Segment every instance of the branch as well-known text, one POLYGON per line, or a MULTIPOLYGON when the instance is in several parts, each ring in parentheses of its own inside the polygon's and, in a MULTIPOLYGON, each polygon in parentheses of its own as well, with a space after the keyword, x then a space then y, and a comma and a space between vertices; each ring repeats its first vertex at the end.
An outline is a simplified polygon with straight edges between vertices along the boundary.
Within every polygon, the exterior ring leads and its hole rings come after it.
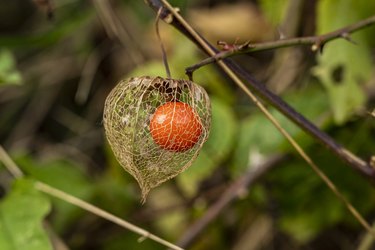
MULTIPOLYGON (((255 79, 246 71, 232 60, 231 58, 226 58, 221 60, 228 68, 234 72, 246 82, 249 86, 240 86, 244 91, 248 90, 247 87, 250 87, 257 95, 275 108, 316 140, 333 152, 338 157, 348 164, 351 167, 369 179, 374 186, 375 184, 375 169, 371 167, 369 163, 363 160, 352 153, 334 140, 286 103, 279 97, 266 88, 266 86, 255 79)), ((191 40, 208 55, 212 55, 211 51, 218 54, 218 50, 206 41, 200 35, 198 38, 191 33, 177 18, 174 18, 165 5, 159 0, 146 0, 147 4, 157 13, 160 8, 164 8, 160 16, 163 20, 173 26, 191 40), (204 40, 205 44, 203 45, 200 40, 204 40)))
POLYGON ((213 205, 211 205, 200 219, 196 221, 186 230, 184 234, 181 238, 178 243, 181 247, 188 248, 193 242, 204 230, 227 206, 238 198, 240 193, 243 190, 249 190, 249 187, 255 183, 259 179, 275 167, 281 162, 288 157, 281 155, 277 155, 268 158, 267 160, 253 166, 243 175, 233 182, 213 205))
MULTIPOLYGON (((327 186, 346 207, 362 226, 375 237, 375 232, 367 222, 362 216, 351 204, 341 192, 337 188, 335 185, 320 169, 304 151, 301 147, 281 125, 275 117, 271 115, 262 103, 258 99, 246 86, 243 82, 225 62, 219 60, 218 64, 221 68, 248 96, 288 141, 318 176, 324 181, 327 186)), ((172 14, 172 21, 175 17, 181 24, 191 35, 197 42, 209 55, 213 55, 215 52, 209 45, 183 18, 166 0, 160 0, 168 9, 172 14)), ((359 158, 357 158, 351 154, 348 154, 351 160, 359 158)), ((317 127, 316 129, 321 132, 317 127)))
MULTIPOLYGON (((303 45, 311 45, 311 49, 314 51, 322 51, 325 44, 333 40, 341 38, 345 39, 350 42, 355 43, 350 39, 350 34, 367 27, 375 24, 375 16, 373 16, 368 18, 351 25, 342 28, 332 32, 321 35, 295 38, 285 39, 274 41, 258 43, 253 43, 247 42, 241 45, 225 45, 228 49, 219 52, 213 56, 209 57, 194 65, 187 68, 186 69, 187 74, 192 74, 196 70, 208 64, 216 62, 225 58, 245 53, 261 51, 274 49, 294 46, 303 45)), ((223 44, 223 42, 218 42, 219 46, 223 44)))

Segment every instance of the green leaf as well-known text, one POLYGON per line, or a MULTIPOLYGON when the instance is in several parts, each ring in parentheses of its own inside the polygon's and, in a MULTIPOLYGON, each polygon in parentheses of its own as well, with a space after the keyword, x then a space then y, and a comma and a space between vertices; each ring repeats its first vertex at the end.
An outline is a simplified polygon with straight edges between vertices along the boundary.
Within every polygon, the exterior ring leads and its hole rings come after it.
MULTIPOLYGON (((16 161, 23 170, 35 178, 63 191, 85 200, 88 201, 92 196, 94 187, 77 165, 65 160, 51 160, 47 162, 37 162, 32 158, 28 156, 16 159, 16 161)), ((52 218, 52 223, 58 231, 61 231, 75 221, 83 212, 82 210, 63 201, 54 198, 52 199, 56 216, 52 218)))
POLYGON ((4 49, 0 49, 0 85, 11 84, 20 84, 22 80, 21 74, 19 72, 16 68, 16 62, 14 57, 12 53, 8 50, 3 48, 4 49))
POLYGON ((288 2, 287 0, 262 0, 258 3, 260 3, 260 7, 262 11, 270 22, 274 25, 276 25, 280 24, 284 15, 285 14, 288 2))
MULTIPOLYGON (((341 124, 348 120, 352 113, 361 108, 365 102, 365 95, 362 90, 361 85, 367 82, 371 76, 372 68, 371 53, 365 31, 359 31, 351 35, 351 39, 356 42, 357 46, 343 39, 339 39, 331 42, 324 46, 323 54, 318 57, 318 65, 314 68, 313 72, 320 80, 327 91, 336 123, 341 124)), ((320 34, 329 32, 360 20, 366 17, 368 8, 370 8, 369 1, 341 0, 319 0, 317 30, 320 34)), ((372 4, 375 9, 375 4, 372 4)))
MULTIPOLYGON (((59 8, 59 17, 52 25, 48 25, 44 28, 41 28, 42 32, 26 32, 30 34, 9 35, 3 34, 0 37, 0 47, 5 46, 9 48, 15 48, 22 49, 29 48, 33 49, 40 48, 44 48, 48 46, 54 45, 66 38, 72 36, 77 30, 86 29, 88 24, 91 23, 92 19, 91 17, 96 13, 92 8, 84 9, 80 8, 80 12, 74 11, 80 7, 76 7, 72 6, 80 3, 72 3, 72 5, 67 5, 63 8, 59 8)), ((82 32, 79 34, 84 35, 86 32, 82 32)))
POLYGON ((200 182, 205 178, 210 175, 215 167, 229 155, 236 136, 236 128, 237 130, 236 120, 229 105, 224 103, 219 99, 213 98, 211 99, 212 107, 212 122, 210 135, 208 140, 203 147, 198 157, 191 167, 185 172, 178 176, 177 180, 186 192, 191 195, 195 194, 200 182))
MULTIPOLYGON (((358 223, 342 203, 327 186, 307 165, 302 159, 296 159, 286 162, 279 166, 267 176, 267 183, 272 183, 272 189, 270 194, 274 201, 278 206, 279 215, 278 220, 278 224, 281 230, 287 233, 298 241, 303 243, 311 240, 324 230, 332 227, 339 223, 345 225, 360 228, 360 223, 358 223)), ((337 187, 338 189, 362 215, 366 217, 374 208, 374 189, 370 183, 362 180, 363 177, 354 172, 354 170, 347 167, 328 151, 320 146, 311 147, 308 153, 315 162, 337 187)))
MULTIPOLYGON (((257 157, 265 157, 270 154, 282 151, 281 147, 285 139, 281 134, 267 118, 265 118, 263 114, 256 113, 241 121, 239 131, 239 137, 234 155, 233 164, 233 174, 236 175, 243 173, 244 169, 248 168, 253 159, 257 157)), ((292 136, 294 136, 296 132, 296 127, 292 124, 284 117, 279 113, 273 110, 271 113, 292 136)))
POLYGON ((45 231, 42 226, 43 218, 47 215, 50 210, 50 204, 47 198, 34 189, 34 183, 29 180, 24 179, 16 181, 11 192, 0 202, 0 249, 5 250, 17 250, 21 249, 34 250, 43 250, 52 249, 52 246, 45 231))
MULTIPOLYGON (((184 228, 180 226, 183 225, 188 220, 188 216, 184 208, 180 207, 180 208, 172 210, 167 213, 160 214, 158 217, 153 219, 153 225, 155 229, 159 234, 163 235, 167 235, 171 238, 177 238, 184 233, 184 228)), ((169 185, 162 185, 162 186, 152 191, 152 195, 150 195, 148 202, 149 208, 154 211, 158 211, 163 209, 167 206, 173 204, 181 204, 183 201, 180 196, 176 194, 175 190, 169 185)))
POLYGON ((205 151, 210 155, 209 157, 215 161, 218 162, 226 158, 230 151, 236 137, 236 133, 237 127, 236 118, 231 107, 223 102, 219 98, 211 97, 212 111, 212 123, 209 138, 204 147, 205 151))
MULTIPOLYGON (((239 136, 234 154, 233 165, 233 175, 241 174, 248 167, 250 162, 256 157, 266 157, 271 154, 283 152, 295 152, 286 139, 265 116, 264 113, 256 112, 241 121, 238 132, 239 136)), ((312 121, 318 121, 327 127, 327 116, 326 112, 328 104, 324 91, 320 88, 316 87, 315 81, 311 81, 306 89, 294 91, 285 97, 286 102, 295 108, 299 112, 312 121)), ((284 129, 303 147, 312 143, 312 139, 302 131, 287 118, 274 109, 270 109, 271 114, 276 118, 284 129)))

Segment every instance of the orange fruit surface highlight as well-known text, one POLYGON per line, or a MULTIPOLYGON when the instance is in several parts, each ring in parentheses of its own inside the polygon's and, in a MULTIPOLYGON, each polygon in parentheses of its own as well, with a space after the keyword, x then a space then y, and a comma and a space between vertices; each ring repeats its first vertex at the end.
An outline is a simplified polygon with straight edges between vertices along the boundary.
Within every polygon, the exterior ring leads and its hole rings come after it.
POLYGON ((168 102, 158 107, 151 118, 150 123, 150 131, 154 142, 164 149, 177 152, 182 152, 192 148, 198 141, 202 132, 202 125, 199 117, 195 110, 188 104, 181 102, 168 102))

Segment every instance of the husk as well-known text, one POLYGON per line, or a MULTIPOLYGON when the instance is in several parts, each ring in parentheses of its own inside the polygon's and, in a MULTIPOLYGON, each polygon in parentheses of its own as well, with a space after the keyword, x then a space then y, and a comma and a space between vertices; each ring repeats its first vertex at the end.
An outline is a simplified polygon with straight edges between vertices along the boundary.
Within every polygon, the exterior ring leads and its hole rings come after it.
POLYGON ((183 80, 166 79, 159 77, 153 78, 145 76, 123 80, 111 91, 106 100, 104 110, 104 125, 106 136, 115 156, 123 168, 133 176, 138 182, 142 192, 142 203, 146 200, 147 195, 151 189, 174 177, 189 167, 198 155, 203 143, 207 140, 209 133, 211 118, 211 108, 209 98, 206 92, 203 88, 191 81, 183 80), (155 143, 151 136, 149 126, 152 115, 158 107, 172 100, 183 102, 189 104, 194 110, 199 117, 202 127, 202 132, 198 141, 192 148, 182 152, 177 152, 166 150, 155 143))

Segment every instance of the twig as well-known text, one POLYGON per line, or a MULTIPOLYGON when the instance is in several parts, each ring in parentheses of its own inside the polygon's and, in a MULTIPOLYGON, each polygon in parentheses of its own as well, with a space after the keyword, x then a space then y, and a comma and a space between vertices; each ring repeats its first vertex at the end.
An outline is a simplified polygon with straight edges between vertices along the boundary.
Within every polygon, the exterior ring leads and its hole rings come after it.
POLYGON ((90 90, 92 86, 96 72, 100 64, 102 59, 110 52, 109 45, 108 41, 106 40, 97 45, 93 50, 88 56, 84 64, 83 68, 75 96, 75 102, 81 105, 85 103, 89 96, 90 90))
MULTIPOLYGON (((250 90, 246 86, 233 71, 229 68, 225 62, 219 60, 218 64, 229 77, 241 88, 273 124, 295 149, 298 153, 324 182, 331 190, 336 196, 345 206, 348 210, 368 232, 370 232, 375 239, 375 232, 363 217, 339 191, 332 181, 326 176, 291 136, 280 124, 250 90)), ((208 44, 183 18, 166 0, 161 0, 165 7, 169 10, 182 26, 208 54, 213 55, 215 52, 208 44)))
POLYGON ((132 37, 130 33, 122 23, 118 17, 111 6, 110 1, 92 0, 93 4, 104 27, 108 35, 112 39, 117 38, 120 43, 126 48, 130 47, 127 51, 131 60, 133 61, 135 65, 138 65, 144 61, 144 56, 140 53, 138 53, 139 49, 137 48, 137 44, 132 37))
POLYGON ((295 38, 285 39, 274 41, 258 43, 254 43, 246 42, 245 44, 232 46, 232 49, 228 50, 221 51, 217 53, 213 56, 209 57, 194 65, 186 68, 186 73, 191 74, 196 70, 208 64, 216 62, 225 58, 241 54, 252 52, 262 51, 294 46, 301 45, 312 45, 311 49, 314 51, 322 51, 324 45, 333 40, 340 38, 342 38, 350 42, 353 42, 350 37, 350 34, 364 28, 375 24, 375 16, 373 16, 368 18, 351 25, 344 27, 332 32, 321 35, 295 38))
POLYGON ((75 197, 52 187, 44 183, 38 181, 36 184, 36 188, 41 191, 55 197, 74 205, 105 219, 123 227, 138 234, 142 236, 141 239, 149 238, 169 248, 181 250, 181 248, 143 229, 128 222, 93 205, 75 197))
MULTIPOLYGON (((363 237, 360 241, 359 246, 358 244, 357 250, 369 250, 373 249, 374 242, 374 238, 370 233, 366 232, 363 237)), ((373 222, 372 227, 375 231, 375 222, 373 222)))
MULTIPOLYGON (((273 106, 312 137, 325 146, 354 169, 370 180, 373 185, 375 185, 375 169, 371 168, 368 162, 361 159, 346 149, 318 128, 301 114, 296 111, 279 97, 270 91, 262 84, 256 80, 246 71, 229 58, 225 58, 217 63, 224 62, 227 67, 241 78, 244 79, 251 89, 261 98, 273 106)), ((161 17, 191 40, 209 56, 214 56, 218 51, 198 34, 194 36, 191 34, 192 29, 186 28, 178 18, 170 18, 170 11, 164 7, 161 17)), ((145 0, 156 13, 160 9, 158 8, 165 6, 164 1, 158 0, 145 0)), ((249 90, 244 83, 241 89, 249 90)))
POLYGON ((1 145, 0 146, 0 159, 11 174, 16 178, 22 178, 24 175, 22 171, 20 169, 9 156, 1 145))
POLYGON ((159 42, 162 53, 162 58, 165 69, 166 70, 166 74, 167 78, 171 78, 171 75, 169 66, 167 58, 167 54, 164 46, 162 41, 159 29, 159 22, 162 9, 163 8, 160 8, 157 13, 157 14, 155 22, 155 29, 158 41, 159 42))
MULTIPOLYGON (((47 194, 60 199, 64 201, 74 205, 89 212, 114 223, 122 227, 141 235, 140 241, 148 238, 165 246, 175 250, 182 250, 184 249, 159 237, 145 230, 109 213, 108 212, 93 205, 71 195, 55 188, 45 183, 38 181, 35 182, 35 187, 39 190, 47 194)), ((19 167, 13 161, 1 145, 0 146, 0 160, 11 173, 15 178, 21 178, 23 174, 19 167)))
MULTIPOLYGON (((268 68, 266 74, 270 76, 266 85, 271 89, 277 94, 280 93, 296 80, 302 70, 303 71, 306 66, 306 63, 303 63, 302 51, 295 47, 291 47, 283 50, 278 50, 275 54, 270 66, 268 68)), ((279 32, 280 39, 288 37, 295 37, 301 24, 302 13, 303 11, 303 7, 306 3, 300 0, 290 0, 287 5, 285 14, 284 15, 284 19, 280 25, 279 32)))
POLYGON ((187 248, 214 219, 232 202, 238 197, 240 192, 245 189, 246 191, 253 184, 261 177, 274 167, 281 161, 286 158, 280 155, 276 155, 260 163, 250 167, 250 169, 243 175, 231 184, 215 203, 209 207, 203 216, 195 222, 186 230, 184 234, 178 242, 178 245, 187 248))

